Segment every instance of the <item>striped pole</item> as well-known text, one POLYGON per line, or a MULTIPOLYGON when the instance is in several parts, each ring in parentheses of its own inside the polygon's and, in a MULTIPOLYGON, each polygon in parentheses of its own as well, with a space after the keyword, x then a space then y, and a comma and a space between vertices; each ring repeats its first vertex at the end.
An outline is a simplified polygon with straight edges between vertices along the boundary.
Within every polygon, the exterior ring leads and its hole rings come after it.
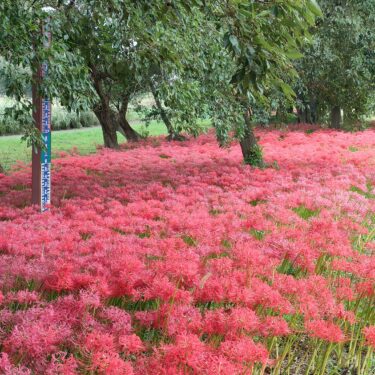
MULTIPOLYGON (((35 125, 42 135, 43 148, 38 148, 34 144, 32 154, 32 203, 40 206, 41 213, 47 210, 51 200, 51 103, 49 98, 40 96, 40 86, 48 75, 49 67, 48 62, 44 61, 38 68, 35 76, 32 90, 33 108, 33 117, 35 125)), ((50 16, 48 16, 42 26, 43 48, 49 48, 51 43, 50 16)))

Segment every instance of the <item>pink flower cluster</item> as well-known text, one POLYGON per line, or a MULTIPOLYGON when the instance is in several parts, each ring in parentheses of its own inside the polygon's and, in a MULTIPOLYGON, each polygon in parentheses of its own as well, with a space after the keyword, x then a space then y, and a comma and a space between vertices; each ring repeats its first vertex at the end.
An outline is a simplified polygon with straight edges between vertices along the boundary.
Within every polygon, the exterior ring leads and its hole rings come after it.
POLYGON ((278 359, 269 342, 296 336, 295 345, 306 337, 324 342, 343 343, 349 341, 353 326, 360 327, 362 345, 374 346, 374 322, 366 321, 360 311, 374 301, 375 260, 373 243, 369 240, 373 231, 375 204, 375 130, 352 134, 320 130, 311 133, 273 130, 258 132, 267 161, 275 166, 262 170, 243 165, 238 145, 220 150, 211 134, 181 143, 152 139, 137 146, 125 146, 119 151, 102 150, 91 156, 68 156, 55 160, 53 166, 53 205, 48 213, 40 214, 30 203, 31 172, 29 166, 17 166, 10 175, 0 175, 0 372, 7 374, 250 374, 255 366, 273 366, 278 359))

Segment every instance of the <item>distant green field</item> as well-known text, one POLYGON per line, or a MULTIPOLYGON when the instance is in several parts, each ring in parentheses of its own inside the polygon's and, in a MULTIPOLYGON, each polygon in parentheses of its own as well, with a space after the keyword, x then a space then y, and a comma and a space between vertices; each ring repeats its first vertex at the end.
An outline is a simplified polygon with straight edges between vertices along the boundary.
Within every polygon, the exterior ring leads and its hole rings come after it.
MULTIPOLYGON (((102 131, 100 127, 93 127, 91 128, 84 128, 71 130, 57 131, 52 132, 52 156, 55 157, 58 151, 69 151, 76 148, 81 155, 95 153, 97 145, 102 145, 103 143, 102 131)), ((26 146, 26 143, 21 141, 21 136, 17 135, 0 137, 0 163, 5 169, 9 169, 14 164, 18 161, 26 162, 30 162, 31 158, 31 149, 26 146)), ((157 122, 152 122, 147 128, 141 124, 132 125, 134 129, 140 132, 144 132, 146 130, 152 137, 168 133, 163 123, 157 122)), ((125 138, 120 134, 118 132, 118 138, 120 143, 125 142, 125 138)))
MULTIPOLYGON (((101 127, 92 127, 79 129, 56 131, 52 131, 52 157, 55 158, 59 151, 70 151, 73 149, 77 150, 80 154, 84 155, 96 152, 97 146, 103 144, 103 139, 101 127)), ((25 142, 21 141, 21 135, 14 135, 10 136, 0 136, 0 165, 6 170, 19 161, 27 163, 31 161, 31 149, 27 147, 25 142)), ((153 120, 148 127, 139 122, 131 125, 133 128, 141 134, 146 134, 152 136, 167 135, 167 130, 164 124, 153 120)), ((210 120, 202 120, 198 123, 204 128, 210 127, 210 120)), ((126 142, 125 138, 117 132, 119 143, 126 142)))

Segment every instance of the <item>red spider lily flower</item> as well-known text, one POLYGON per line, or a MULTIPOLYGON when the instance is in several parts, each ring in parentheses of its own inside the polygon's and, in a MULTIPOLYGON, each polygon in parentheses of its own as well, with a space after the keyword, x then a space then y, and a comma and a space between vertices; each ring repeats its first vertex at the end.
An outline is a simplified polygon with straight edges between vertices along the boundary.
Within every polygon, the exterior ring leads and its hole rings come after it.
POLYGON ((370 346, 374 347, 375 349, 375 326, 368 326, 363 329, 364 336, 366 340, 366 343, 370 346))
POLYGON ((314 337, 319 338, 326 341, 339 343, 344 341, 345 337, 343 333, 340 328, 336 325, 334 323, 322 320, 313 320, 305 323, 305 326, 308 332, 314 337))
POLYGON ((232 340, 223 342, 220 347, 221 352, 227 356, 227 357, 240 363, 254 363, 256 362, 267 363, 268 357, 268 353, 267 349, 260 344, 256 344, 250 338, 244 337, 237 340, 232 340))

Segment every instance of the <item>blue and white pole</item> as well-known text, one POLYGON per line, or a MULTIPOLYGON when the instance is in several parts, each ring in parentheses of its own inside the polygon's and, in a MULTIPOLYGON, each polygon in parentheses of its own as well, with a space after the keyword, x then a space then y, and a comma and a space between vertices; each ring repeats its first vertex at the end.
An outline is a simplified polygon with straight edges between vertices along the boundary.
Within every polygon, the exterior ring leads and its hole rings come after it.
MULTIPOLYGON (((51 202, 51 104, 49 99, 45 97, 42 100, 42 137, 43 141, 44 149, 41 150, 41 210, 43 213, 51 202)), ((42 65, 42 79, 46 77, 48 73, 48 63, 44 62, 42 65)), ((48 37, 50 41, 50 32, 48 31, 49 35, 48 37)))
MULTIPOLYGON (((33 145, 32 166, 32 203, 40 206, 41 212, 47 211, 51 201, 51 103, 49 97, 41 97, 40 92, 40 86, 48 75, 49 71, 48 61, 44 61, 38 69, 35 78, 33 88, 33 103, 34 109, 33 116, 35 125, 42 135, 43 148, 38 148, 33 145)), ((43 48, 50 48, 52 38, 50 26, 50 17, 48 16, 45 20, 42 26, 43 48)))

